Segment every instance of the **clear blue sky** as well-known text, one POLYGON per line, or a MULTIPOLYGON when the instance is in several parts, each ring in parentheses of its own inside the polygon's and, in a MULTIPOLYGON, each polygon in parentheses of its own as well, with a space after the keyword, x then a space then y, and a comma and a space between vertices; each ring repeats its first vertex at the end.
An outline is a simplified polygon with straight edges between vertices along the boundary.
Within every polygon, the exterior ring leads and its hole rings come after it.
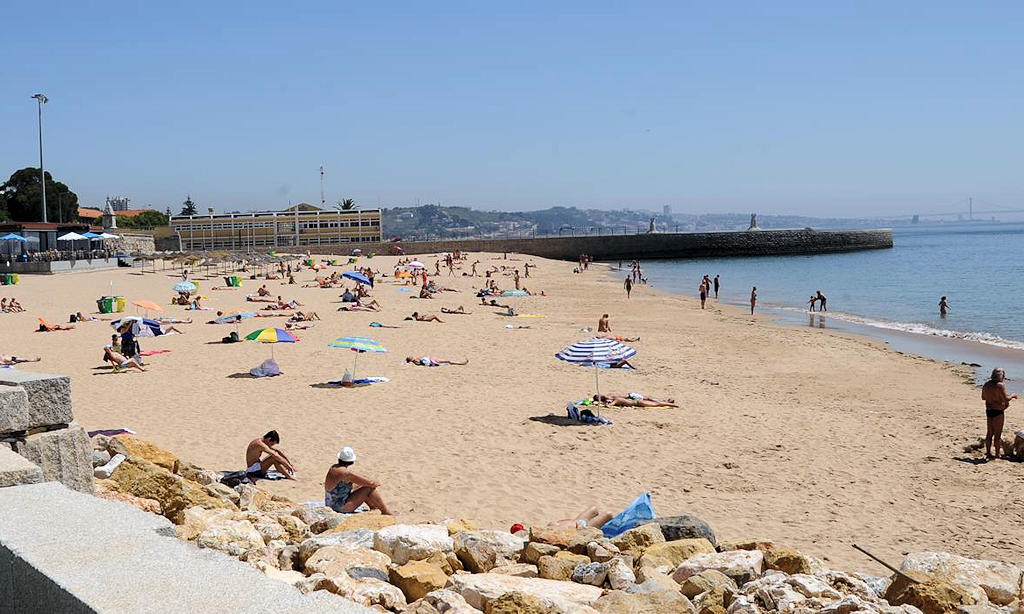
POLYGON ((970 195, 1006 208, 1024 206, 1024 2, 558 2, 466 2, 190 3, 15 3, 5 7, 0 52, 4 66, 0 91, 0 175, 38 164, 35 91, 50 96, 44 114, 45 166, 91 204, 110 194, 127 194, 137 203, 179 207, 188 192, 199 204, 220 210, 277 208, 291 201, 319 202, 319 165, 325 164, 327 203, 349 196, 364 205, 398 206, 421 201, 500 209, 533 209, 556 205, 651 208, 671 203, 676 211, 854 215, 940 209, 970 195))

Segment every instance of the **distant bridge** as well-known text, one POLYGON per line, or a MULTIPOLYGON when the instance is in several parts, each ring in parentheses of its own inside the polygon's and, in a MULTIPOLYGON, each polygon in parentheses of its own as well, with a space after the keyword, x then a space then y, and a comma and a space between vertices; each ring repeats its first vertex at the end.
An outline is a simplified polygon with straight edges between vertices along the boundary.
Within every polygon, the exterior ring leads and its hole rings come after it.
POLYGON ((973 220, 975 216, 1005 214, 1024 213, 1024 208, 1015 209, 1002 207, 989 202, 979 201, 975 203, 975 199, 967 198, 951 204, 950 207, 958 207, 961 208, 949 211, 929 213, 919 213, 885 216, 881 219, 901 219, 910 218, 915 220, 925 218, 955 217, 959 219, 973 220), (983 209, 975 209, 974 204, 982 205, 983 209))

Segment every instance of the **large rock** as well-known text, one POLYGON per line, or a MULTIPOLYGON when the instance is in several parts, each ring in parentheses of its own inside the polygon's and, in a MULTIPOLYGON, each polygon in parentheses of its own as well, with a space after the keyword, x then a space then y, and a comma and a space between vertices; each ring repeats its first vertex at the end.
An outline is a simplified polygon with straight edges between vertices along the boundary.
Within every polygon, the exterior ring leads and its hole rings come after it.
POLYGON ((116 484, 109 480, 94 480, 95 496, 102 499, 128 504, 150 513, 160 515, 162 510, 159 502, 152 499, 146 499, 129 494, 117 491, 116 484))
POLYGON ((692 599, 701 594, 716 588, 721 588, 733 593, 737 591, 738 587, 735 581, 721 572, 715 569, 708 569, 689 577, 682 582, 680 588, 681 593, 687 597, 692 599))
POLYGON ((270 515, 285 531, 287 541, 294 542, 300 542, 311 536, 309 526, 296 516, 285 513, 271 513, 270 515))
POLYGON ((592 604, 602 595, 602 589, 593 586, 535 578, 522 578, 514 576, 488 573, 484 574, 457 574, 450 578, 450 588, 464 597, 469 605, 480 610, 485 610, 488 603, 509 592, 519 592, 538 598, 544 605, 554 607, 563 612, 574 612, 592 604))
POLYGON ((709 541, 703 538, 683 539, 653 544, 647 548, 637 562, 638 567, 651 567, 660 569, 669 573, 673 571, 684 561, 697 555, 715 553, 715 548, 709 541))
POLYGON ((43 483, 43 473, 41 468, 2 444, 0 444, 0 488, 25 484, 43 483))
POLYGON ((516 563, 492 568, 489 573, 509 575, 530 578, 539 576, 539 572, 537 566, 525 563, 516 563))
POLYGON ((624 532, 612 539, 611 543, 623 552, 631 552, 638 558, 643 554, 646 549, 655 544, 666 542, 660 527, 657 523, 649 523, 635 527, 624 532))
POLYGON ((561 611, 557 606, 548 604, 534 596, 519 592, 506 593, 500 597, 489 602, 486 607, 485 614, 557 614, 561 611))
POLYGON ((351 548, 346 546, 326 546, 315 551, 305 562, 305 573, 310 574, 321 573, 328 577, 335 577, 345 573, 353 579, 372 578, 384 581, 389 579, 388 566, 391 562, 387 556, 370 548, 364 547, 351 548))
POLYGON ((722 552, 736 550, 758 550, 765 552, 774 547, 774 543, 768 540, 753 538, 730 538, 732 539, 719 540, 716 546, 718 551, 722 552))
POLYGON ((919 583, 911 583, 902 579, 895 581, 886 595, 887 600, 893 606, 908 605, 916 607, 924 614, 945 614, 958 611, 965 606, 970 606, 976 603, 976 598, 961 586, 947 581, 931 578, 919 583))
POLYGON ((443 522, 446 527, 451 537, 453 537, 459 533, 465 531, 476 531, 481 529, 478 523, 469 519, 450 519, 443 522))
POLYGON ((499 531, 464 531, 456 534, 453 544, 454 551, 463 565, 465 569, 473 573, 484 573, 498 566, 508 565, 516 562, 523 551, 525 546, 525 540, 508 533, 499 531))
POLYGON ((113 475, 112 480, 117 483, 119 490, 139 497, 157 500, 161 505, 163 515, 176 524, 181 524, 184 520, 185 509, 196 506, 212 509, 228 509, 236 511, 232 504, 211 496, 199 485, 145 460, 136 458, 129 458, 124 461, 113 475))
POLYGON ((6 429, 21 431, 42 427, 71 423, 73 419, 70 377, 41 374, 11 369, 2 369, 0 373, 0 386, 20 387, 26 394, 27 406, 16 417, 12 415, 7 427, 0 428, 0 432, 6 432, 6 429), (16 425, 21 428, 9 428, 16 425))
POLYGON ((246 520, 227 520, 208 528, 197 536, 196 543, 201 547, 219 550, 236 557, 253 548, 261 548, 266 545, 264 539, 252 524, 246 520))
POLYGON ((583 584, 587 584, 599 587, 603 585, 607 577, 608 567, 606 563, 593 562, 576 566, 571 575, 571 581, 583 584))
POLYGON ((680 584, 690 577, 706 570, 712 569, 720 571, 734 580, 741 586, 759 576, 763 569, 763 554, 759 551, 751 551, 740 550, 718 553, 697 555, 681 563, 672 576, 680 584))
POLYGON ((539 577, 546 579, 561 581, 566 581, 571 579, 573 573, 577 566, 589 564, 591 562, 589 558, 583 555, 579 555, 573 554, 567 551, 560 551, 554 556, 542 556, 538 562, 539 577))
POLYGON ((346 517, 325 506, 316 506, 312 507, 304 505, 300 505, 292 509, 288 512, 301 520, 310 527, 312 533, 319 534, 331 529, 346 517))
POLYGON ((242 484, 239 488, 239 500, 238 507, 244 511, 265 512, 280 511, 295 507, 296 503, 280 495, 275 495, 252 484, 242 484))
POLYGON ((277 540, 283 541, 286 537, 286 533, 283 527, 273 518, 267 515, 247 513, 244 515, 253 525, 263 538, 265 542, 269 542, 277 540))
POLYGON ((0 386, 0 434, 28 430, 35 427, 30 425, 28 396, 24 388, 17 386, 0 386))
POLYGON ((405 610, 405 614, 479 614, 479 610, 470 606, 462 596, 452 590, 441 589, 430 593, 413 603, 405 610))
POLYGON ((178 473, 180 465, 179 459, 173 454, 147 440, 129 435, 120 435, 110 439, 108 443, 108 451, 113 454, 120 453, 128 457, 141 458, 166 469, 174 473, 178 473))
POLYGON ((238 492, 222 483, 215 482, 203 485, 204 490, 211 496, 222 500, 234 506, 238 505, 240 498, 238 492))
POLYGON ((396 524, 396 517, 389 515, 383 515, 376 511, 344 516, 338 515, 336 522, 333 522, 334 526, 323 532, 328 534, 360 529, 378 530, 396 524))
POLYGON ((324 588, 329 591, 366 606, 379 606, 388 610, 396 611, 405 607, 407 603, 403 593, 396 587, 383 581, 372 578, 353 579, 344 574, 333 577, 328 577, 320 582, 318 588, 324 588))
POLYGON ((176 533, 179 538, 186 540, 193 540, 200 534, 212 527, 229 521, 238 519, 237 511, 226 509, 210 509, 196 506, 187 509, 183 514, 182 522, 176 527, 176 533))
POLYGON ((594 608, 600 612, 610 614, 695 614, 694 606, 689 600, 677 591, 662 591, 649 593, 631 594, 618 590, 609 592, 594 603, 594 608))
POLYGON ((321 548, 331 546, 337 546, 351 550, 360 547, 373 549, 373 532, 368 530, 355 530, 342 533, 327 535, 318 535, 305 540, 299 545, 298 558, 299 565, 304 565, 315 552, 321 548))
POLYGON ((978 602, 982 603, 986 600, 998 605, 1008 605, 1017 597, 1020 579, 1024 573, 1024 569, 1015 565, 995 561, 971 559, 943 552, 919 552, 908 555, 901 565, 900 570, 914 577, 922 576, 935 578, 961 587, 978 602))
POLYGON ((407 601, 411 602, 422 598, 433 591, 443 588, 447 583, 448 577, 438 565, 419 560, 409 562, 400 566, 392 566, 389 571, 389 580, 391 584, 399 588, 405 596, 407 601))
POLYGON ((557 546, 562 549, 569 550, 577 554, 582 554, 586 552, 588 542, 603 540, 604 536, 600 529, 590 527, 582 529, 555 527, 531 527, 529 541, 557 546))
POLYGON ((530 564, 536 565, 542 556, 552 556, 561 550, 558 546, 539 542, 530 542, 525 545, 522 557, 523 561, 530 564))
POLYGON ((92 447, 84 428, 72 422, 65 428, 28 435, 23 442, 17 442, 15 451, 42 469, 44 481, 58 481, 73 490, 90 494, 94 492, 91 457, 92 447))
POLYGON ((687 514, 677 516, 661 517, 654 521, 660 526, 664 537, 666 541, 673 541, 681 539, 691 539, 702 538, 706 539, 713 545, 717 544, 715 535, 710 526, 698 517, 687 514))
POLYGON ((764 553, 764 564, 767 569, 782 571, 787 574, 807 574, 811 573, 811 565, 807 558, 799 552, 792 548, 784 546, 773 546, 764 553))
POLYGON ((631 566, 626 563, 624 559, 620 558, 616 558, 607 562, 607 577, 610 587, 614 590, 622 590, 627 588, 636 582, 636 576, 631 566))
POLYGON ((436 553, 453 552, 454 542, 448 535, 446 527, 442 525, 393 525, 384 528, 374 534, 374 549, 384 553, 397 565, 403 565, 411 560, 423 560, 436 553))

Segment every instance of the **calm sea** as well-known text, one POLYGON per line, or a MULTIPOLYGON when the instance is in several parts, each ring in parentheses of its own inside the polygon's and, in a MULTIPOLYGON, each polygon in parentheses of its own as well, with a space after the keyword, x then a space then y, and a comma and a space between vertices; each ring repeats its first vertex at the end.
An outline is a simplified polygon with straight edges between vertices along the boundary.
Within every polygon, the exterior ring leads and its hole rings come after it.
POLYGON ((696 297, 701 275, 721 275, 721 301, 748 306, 751 286, 758 286, 759 306, 790 324, 843 329, 880 336, 897 348, 946 360, 982 364, 980 372, 1005 362, 1014 389, 1024 388, 1024 260, 1024 223, 976 224, 928 226, 894 229, 894 249, 829 255, 648 261, 641 264, 646 276, 655 287, 696 297), (823 318, 808 316, 806 301, 819 288, 828 298, 828 314, 823 318), (944 294, 951 308, 948 317, 939 317, 938 302, 944 294))

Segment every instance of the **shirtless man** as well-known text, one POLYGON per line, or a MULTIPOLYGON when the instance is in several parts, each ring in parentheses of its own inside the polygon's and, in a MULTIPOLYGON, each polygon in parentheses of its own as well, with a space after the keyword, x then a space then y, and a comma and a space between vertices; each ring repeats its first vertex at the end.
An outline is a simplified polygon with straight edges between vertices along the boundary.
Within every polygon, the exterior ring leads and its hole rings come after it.
POLYGON ((450 314, 465 315, 471 314, 471 312, 466 312, 464 306, 460 306, 454 309, 451 309, 444 307, 441 308, 442 313, 450 314))
POLYGON ((634 393, 630 393, 626 395, 594 395, 593 400, 607 405, 621 407, 669 407, 674 408, 679 406, 675 404, 673 399, 659 400, 647 397, 634 393))
POLYGON ((597 330, 597 332, 602 333, 608 333, 612 332, 609 321, 609 314, 603 314, 599 320, 597 330))
POLYGON ((491 299, 488 301, 486 297, 481 297, 481 305, 502 308, 511 309, 511 305, 499 304, 495 299, 491 299))
POLYGON ((949 307, 946 296, 942 296, 938 305, 939 307, 941 317, 945 317, 948 313, 949 307))
POLYGON ((705 309, 706 299, 707 299, 708 287, 706 282, 702 280, 699 286, 699 294, 701 309, 705 309))
POLYGON ((990 459, 1002 457, 1002 446, 1001 435, 1004 424, 1004 412, 1008 407, 1011 400, 1018 399, 1017 395, 1008 396, 1005 387, 1005 372, 1003 368, 998 367, 992 370, 990 378, 982 387, 982 398, 985 402, 987 423, 987 431, 985 441, 986 457, 990 459), (995 456, 992 455, 992 449, 993 439, 995 444, 995 456))
POLYGON ((438 367, 436 366, 450 365, 463 366, 469 363, 468 357, 461 362, 441 359, 429 356, 425 356, 418 358, 409 355, 405 360, 405 364, 413 364, 421 366, 438 367))
POLYGON ((750 312, 753 316, 755 308, 757 299, 757 289, 755 285, 752 289, 750 297, 750 312))
POLYGON ((289 479, 295 479, 296 470, 290 461, 282 451, 276 447, 281 442, 277 430, 271 430, 262 437, 250 441, 246 450, 246 473, 264 477, 271 467, 289 479))
POLYGON ((816 294, 819 304, 819 311, 827 311, 827 297, 820 291, 822 290, 817 290, 816 294))

